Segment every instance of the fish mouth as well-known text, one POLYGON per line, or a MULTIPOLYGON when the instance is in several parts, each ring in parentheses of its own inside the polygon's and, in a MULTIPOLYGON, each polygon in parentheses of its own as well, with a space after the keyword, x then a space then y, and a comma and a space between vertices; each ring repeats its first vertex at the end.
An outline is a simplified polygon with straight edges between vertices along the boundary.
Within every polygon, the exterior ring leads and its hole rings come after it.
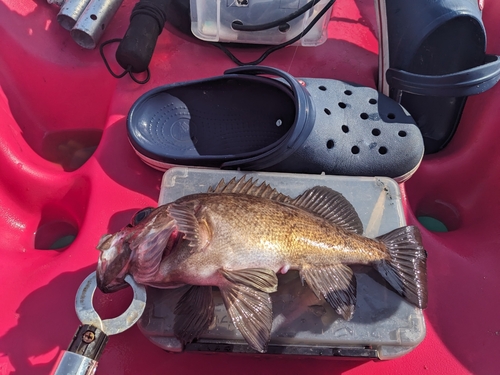
POLYGON ((124 241, 120 238, 110 235, 106 235, 102 237, 97 248, 101 251, 98 262, 96 275, 97 287, 104 293, 112 293, 127 287, 129 284, 125 282, 125 277, 127 274, 129 269, 131 254, 132 252, 127 242, 124 241))
POLYGON ((179 242, 182 238, 176 227, 175 221, 168 215, 154 216, 148 226, 135 222, 118 233, 101 236, 97 249, 101 251, 97 267, 97 286, 103 293, 111 293, 127 287, 129 283, 125 283, 125 278, 128 273, 133 274, 135 282, 148 281, 155 276, 158 271, 161 262, 179 242))
POLYGON ((96 247, 98 250, 103 251, 109 249, 115 236, 111 234, 106 234, 101 237, 97 246, 96 247))

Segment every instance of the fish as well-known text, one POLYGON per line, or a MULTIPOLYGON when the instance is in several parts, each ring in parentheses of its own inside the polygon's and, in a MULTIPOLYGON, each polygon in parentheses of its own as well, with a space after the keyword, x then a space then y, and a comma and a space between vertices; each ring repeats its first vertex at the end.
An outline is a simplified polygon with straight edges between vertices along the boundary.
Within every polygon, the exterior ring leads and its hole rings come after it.
POLYGON ((351 265, 369 265, 376 269, 394 290, 416 307, 423 309, 427 307, 427 255, 418 226, 401 227, 376 238, 363 237, 363 225, 353 206, 341 193, 324 186, 314 186, 294 198, 281 193, 264 182, 259 182, 244 177, 226 182, 222 180, 207 192, 188 195, 156 208, 149 207, 138 212, 129 225, 117 233, 103 235, 96 247, 100 252, 97 268, 97 285, 104 292, 113 292, 126 286, 125 277, 129 273, 137 283, 157 288, 185 288, 174 310, 174 334, 184 345, 198 338, 209 328, 214 318, 213 288, 218 287, 229 316, 250 347, 259 352, 265 352, 270 339, 272 320, 272 306, 269 294, 276 291, 278 282, 277 274, 297 269, 301 279, 319 299, 324 298, 343 319, 350 320, 354 315, 357 295, 356 280, 351 265))

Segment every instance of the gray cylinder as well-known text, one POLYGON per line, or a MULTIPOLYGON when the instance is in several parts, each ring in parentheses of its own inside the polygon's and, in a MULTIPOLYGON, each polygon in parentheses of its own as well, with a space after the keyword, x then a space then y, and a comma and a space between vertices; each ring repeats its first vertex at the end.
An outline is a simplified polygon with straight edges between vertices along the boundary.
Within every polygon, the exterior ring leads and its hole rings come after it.
POLYGON ((71 35, 75 42, 84 48, 93 49, 104 32, 108 24, 124 0, 91 0, 71 30, 71 35))
POLYGON ((97 368, 98 362, 94 360, 79 354, 67 351, 65 351, 57 366, 51 374, 54 375, 66 375, 70 374, 75 375, 85 375, 94 374, 97 368))
POLYGON ((67 30, 71 30, 74 26, 81 15, 91 0, 68 0, 63 3, 57 17, 57 21, 63 28, 67 30))
POLYGON ((54 4, 61 7, 65 1, 66 0, 47 0, 48 4, 54 4))

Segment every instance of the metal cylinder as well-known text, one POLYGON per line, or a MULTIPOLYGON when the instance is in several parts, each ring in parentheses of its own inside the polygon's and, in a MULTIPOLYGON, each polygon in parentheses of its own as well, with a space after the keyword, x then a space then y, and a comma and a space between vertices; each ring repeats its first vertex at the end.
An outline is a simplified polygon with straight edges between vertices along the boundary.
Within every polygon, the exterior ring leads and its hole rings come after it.
POLYGON ((66 0, 62 5, 60 10, 57 16, 57 20, 60 25, 67 30, 71 30, 74 26, 81 15, 91 0, 66 0))
POLYGON ((65 1, 66 0, 47 0, 48 4, 54 4, 61 7, 65 1))
POLYGON ((94 49, 108 24, 124 0, 91 0, 81 15, 71 31, 71 35, 75 42, 81 46, 88 49, 94 49))
POLYGON ((68 350, 61 355, 51 375, 92 375, 95 373, 99 359, 108 340, 108 336, 101 330, 93 325, 83 324, 77 330, 69 346, 68 350))
POLYGON ((98 362, 85 356, 74 353, 66 350, 56 365, 56 367, 50 375, 66 375, 70 374, 75 375, 94 375, 97 368, 98 362))

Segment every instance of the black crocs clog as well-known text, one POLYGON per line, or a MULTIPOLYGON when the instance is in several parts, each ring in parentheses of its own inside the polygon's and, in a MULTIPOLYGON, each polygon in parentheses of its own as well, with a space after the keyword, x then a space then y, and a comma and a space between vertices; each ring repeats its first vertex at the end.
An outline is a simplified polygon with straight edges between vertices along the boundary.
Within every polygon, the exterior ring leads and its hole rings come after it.
POLYGON ((426 154, 435 153, 447 145, 457 129, 467 96, 482 93, 495 85, 500 78, 500 60, 498 56, 486 55, 486 34, 477 0, 441 0, 437 1, 423 0, 402 1, 398 0, 375 0, 379 29, 379 90, 399 102, 414 118, 423 135, 426 154))
POLYGON ((319 173, 364 176, 387 176, 403 181, 412 175, 423 157, 424 147, 420 132, 411 116, 396 102, 373 89, 336 80, 307 78, 296 79, 287 73, 275 68, 254 66, 230 69, 221 76, 200 80, 172 84, 156 88, 144 94, 132 106, 127 119, 128 134, 132 146, 143 161, 156 169, 165 170, 172 166, 189 166, 299 173, 319 173))

